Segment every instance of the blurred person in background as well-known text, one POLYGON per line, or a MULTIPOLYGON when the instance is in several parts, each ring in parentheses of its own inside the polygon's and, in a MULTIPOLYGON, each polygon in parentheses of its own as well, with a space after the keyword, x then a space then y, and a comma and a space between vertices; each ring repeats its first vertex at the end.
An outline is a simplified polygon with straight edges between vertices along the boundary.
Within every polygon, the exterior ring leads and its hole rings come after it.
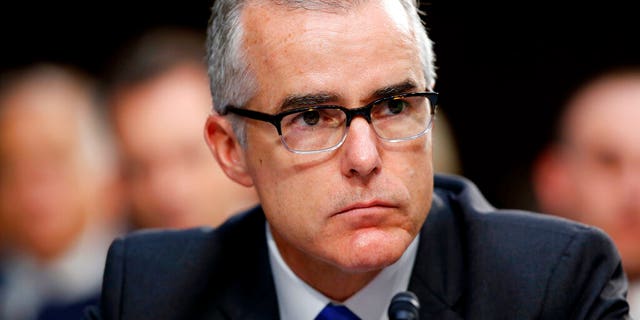
POLYGON ((640 69, 624 69, 610 71, 592 79, 575 92, 564 109, 557 127, 557 139, 537 157, 533 172, 534 191, 541 210, 601 228, 611 236, 621 255, 624 269, 630 281, 629 299, 632 317, 640 319, 640 69))
POLYGON ((0 86, 0 226, 6 249, 0 261, 0 319, 15 320, 48 319, 77 319, 81 317, 84 306, 97 300, 100 290, 106 252, 109 244, 116 235, 114 224, 119 207, 115 176, 114 158, 111 152, 109 136, 98 108, 94 83, 83 74, 70 68, 48 64, 35 64, 2 75, 0 86))
POLYGON ((108 80, 107 100, 110 106, 112 122, 118 139, 126 195, 131 206, 131 221, 134 228, 184 228, 202 225, 217 226, 232 214, 255 205, 257 200, 254 190, 234 183, 226 176, 211 157, 202 132, 203 127, 211 108, 211 99, 205 61, 205 48, 204 35, 193 30, 173 28, 160 28, 148 31, 125 46, 115 58, 108 80))
POLYGON ((434 171, 438 173, 461 175, 463 174, 456 141, 450 123, 448 119, 442 110, 438 110, 436 117, 437 121, 433 124, 433 143, 434 147, 433 156, 433 161, 434 171))

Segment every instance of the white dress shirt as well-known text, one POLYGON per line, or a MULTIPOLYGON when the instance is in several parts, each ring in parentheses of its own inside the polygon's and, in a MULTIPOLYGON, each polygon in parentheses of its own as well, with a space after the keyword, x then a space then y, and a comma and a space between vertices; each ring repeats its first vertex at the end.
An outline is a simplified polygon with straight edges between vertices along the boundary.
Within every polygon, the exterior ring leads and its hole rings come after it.
MULTIPOLYGON (((327 304, 333 301, 310 286, 298 277, 285 262, 279 252, 267 222, 266 231, 270 262, 275 284, 280 316, 281 320, 313 320, 327 304)), ((418 238, 417 236, 399 260, 381 271, 370 283, 341 304, 346 306, 362 319, 372 320, 376 319, 388 320, 387 310, 393 296, 397 293, 407 290, 411 273, 417 252, 418 238)))
POLYGON ((630 314, 633 319, 640 319, 640 281, 629 282, 628 300, 630 307, 630 314))
POLYGON ((2 262, 2 267, 5 283, 0 289, 0 319, 23 320, 34 319, 42 306, 49 302, 55 302, 63 304, 76 302, 97 295, 100 291, 107 251, 110 244, 115 235, 107 232, 100 226, 95 226, 86 230, 81 236, 79 240, 57 259, 44 264, 27 254, 12 251, 2 262))

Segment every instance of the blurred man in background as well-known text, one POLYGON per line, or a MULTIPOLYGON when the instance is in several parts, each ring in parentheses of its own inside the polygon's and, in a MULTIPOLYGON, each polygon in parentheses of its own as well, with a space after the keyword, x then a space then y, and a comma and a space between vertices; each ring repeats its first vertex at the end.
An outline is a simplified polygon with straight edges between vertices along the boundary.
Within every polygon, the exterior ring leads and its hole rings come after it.
POLYGON ((205 52, 204 35, 193 31, 178 29, 156 29, 143 35, 124 48, 114 61, 109 82, 108 96, 114 128, 118 137, 123 169, 123 178, 131 208, 133 228, 163 227, 183 228, 201 225, 217 226, 230 215, 258 203, 253 189, 237 185, 225 176, 211 156, 203 138, 202 128, 211 109, 211 100, 204 56, 205 52))
POLYGON ((630 280, 629 300, 633 318, 640 318, 640 70, 617 70, 593 79, 576 92, 570 100, 559 122, 557 140, 538 157, 534 168, 533 181, 540 208, 544 211, 599 227, 611 236, 621 254, 623 266, 630 280))
POLYGON ((0 261, 0 319, 20 320, 43 319, 76 319, 81 317, 84 305, 96 301, 100 289, 106 251, 115 234, 111 226, 119 207, 114 183, 115 171, 107 131, 101 127, 102 119, 97 109, 95 92, 91 81, 79 73, 62 67, 50 65, 35 65, 10 73, 4 74, 0 86, 0 224, 6 249, 0 261))
POLYGON ((433 126, 434 135, 433 140, 434 147, 433 158, 434 171, 438 173, 462 175, 462 164, 460 158, 456 140, 451 127, 450 122, 442 110, 438 110, 437 119, 433 126))

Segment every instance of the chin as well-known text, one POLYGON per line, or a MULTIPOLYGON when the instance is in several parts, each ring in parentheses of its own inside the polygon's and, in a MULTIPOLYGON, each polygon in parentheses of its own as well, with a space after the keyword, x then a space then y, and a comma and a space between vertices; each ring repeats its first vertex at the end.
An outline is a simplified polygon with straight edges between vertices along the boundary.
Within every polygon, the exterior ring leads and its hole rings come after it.
POLYGON ((413 239, 409 234, 405 233, 398 234, 379 230, 360 230, 351 240, 349 247, 349 254, 342 257, 347 259, 345 267, 349 270, 355 272, 363 272, 383 269, 399 260, 413 239))

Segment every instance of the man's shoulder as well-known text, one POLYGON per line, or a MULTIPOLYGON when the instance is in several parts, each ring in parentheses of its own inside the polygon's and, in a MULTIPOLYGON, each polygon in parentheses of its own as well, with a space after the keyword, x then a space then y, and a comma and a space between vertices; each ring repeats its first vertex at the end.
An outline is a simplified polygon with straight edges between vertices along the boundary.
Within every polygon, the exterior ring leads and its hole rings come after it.
POLYGON ((539 276, 540 282, 553 273, 557 275, 561 270, 568 270, 581 263, 593 264, 598 263, 610 272, 614 272, 620 261, 619 254, 610 237, 599 228, 562 218, 541 213, 519 210, 511 210, 497 209, 490 205, 471 182, 463 178, 451 177, 440 177, 440 184, 436 181, 437 194, 434 198, 435 214, 439 216, 440 226, 447 226, 467 254, 466 258, 473 266, 476 271, 492 273, 498 268, 504 270, 517 270, 524 271, 522 281, 528 281, 539 276))
POLYGON ((453 212, 469 232, 477 234, 481 237, 497 237, 501 235, 515 239, 533 237, 547 238, 551 235, 557 235, 557 237, 582 238, 582 237, 600 239, 608 243, 610 237, 598 228, 563 218, 542 213, 515 209, 497 209, 489 204, 474 184, 465 178, 447 175, 437 175, 435 189, 436 196, 434 202, 436 206, 444 207, 453 212))
MULTIPOLYGON (((499 210, 490 205, 471 182, 463 178, 439 175, 436 179, 432 209, 427 219, 426 230, 437 234, 433 237, 423 230, 424 238, 440 245, 434 246, 440 250, 433 250, 434 245, 425 246, 428 257, 422 264, 425 270, 429 270, 428 261, 443 261, 444 270, 458 270, 458 283, 468 291, 469 310, 475 310, 480 314, 491 315, 500 314, 523 318, 517 315, 543 314, 543 318, 587 318, 575 314, 605 314, 614 305, 619 306, 623 303, 626 286, 621 268, 619 255, 608 235, 597 228, 572 221, 540 213, 517 210, 499 210), (599 295, 605 287, 611 288, 606 297, 599 295)), ((431 287, 451 288, 432 279, 431 287)))
POLYGON ((247 211, 239 213, 231 217, 224 223, 216 228, 208 226, 203 226, 184 229, 174 229, 152 228, 135 230, 117 238, 116 241, 126 242, 127 246, 141 247, 148 249, 161 248, 169 251, 172 247, 181 246, 187 243, 193 243, 215 241, 222 238, 231 236, 242 229, 254 227, 260 220, 264 221, 259 215, 259 207, 247 211))
POLYGON ((158 256, 177 255, 183 256, 187 254, 196 255, 205 254, 210 255, 220 251, 225 243, 234 243, 234 249, 237 249, 250 238, 255 238, 256 232, 251 232, 259 228, 264 228, 264 219, 258 207, 253 209, 233 216, 220 226, 216 228, 205 226, 186 229, 145 229, 134 231, 118 238, 113 243, 110 251, 121 250, 126 251, 126 258, 150 262, 147 258, 151 256, 160 257, 158 256), (240 237, 244 238, 243 242, 231 242, 240 237))
POLYGON ((200 242, 205 242, 212 239, 215 234, 215 228, 203 226, 204 227, 198 227, 186 229, 174 229, 154 228, 135 230, 117 238, 114 242, 121 242, 129 248, 139 248, 147 251, 151 250, 160 249, 170 252, 172 247, 182 247, 185 243, 200 242))
POLYGON ((217 229, 204 227, 185 230, 148 230, 133 232, 114 241, 109 250, 106 266, 102 294, 102 316, 106 319, 117 318, 116 314, 124 312, 132 319, 165 319, 184 318, 193 313, 204 312, 214 300, 218 302, 220 293, 227 292, 258 268, 264 268, 267 260, 264 217, 259 207, 231 218, 217 229))

